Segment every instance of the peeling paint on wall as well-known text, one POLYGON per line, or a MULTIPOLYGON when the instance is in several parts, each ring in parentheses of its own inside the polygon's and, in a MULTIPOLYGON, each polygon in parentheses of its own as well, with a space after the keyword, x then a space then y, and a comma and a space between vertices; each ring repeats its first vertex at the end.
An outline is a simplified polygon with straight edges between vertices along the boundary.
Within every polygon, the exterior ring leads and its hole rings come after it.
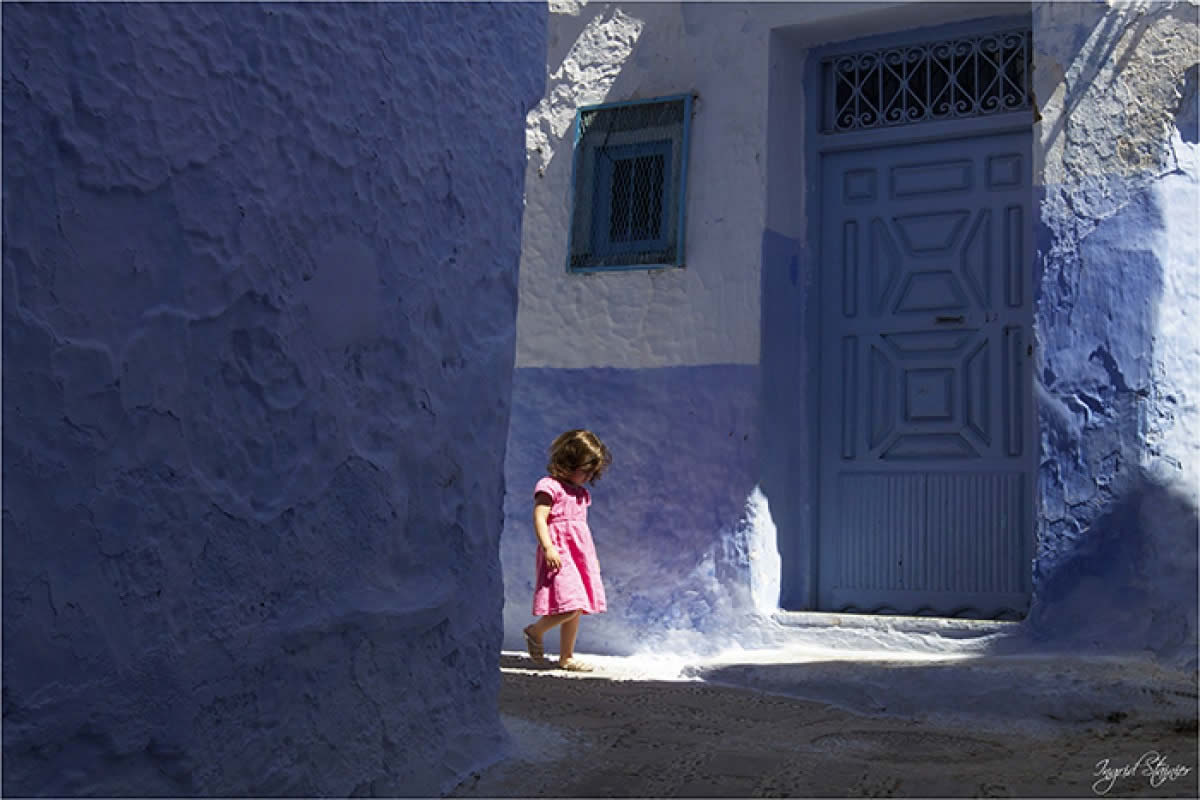
POLYGON ((1183 103, 1200 57, 1195 2, 1120 4, 1039 4, 1035 5, 1036 79, 1038 97, 1047 97, 1038 128, 1044 153, 1038 178, 1043 187, 1038 248, 1040 281, 1036 325, 1039 342, 1037 384, 1042 450, 1039 484, 1039 535, 1031 629, 1039 639, 1079 647, 1148 649, 1161 657, 1196 662, 1196 481, 1200 443, 1197 439, 1199 353, 1183 321, 1196 306, 1198 203, 1195 145, 1188 142, 1189 108, 1183 103))

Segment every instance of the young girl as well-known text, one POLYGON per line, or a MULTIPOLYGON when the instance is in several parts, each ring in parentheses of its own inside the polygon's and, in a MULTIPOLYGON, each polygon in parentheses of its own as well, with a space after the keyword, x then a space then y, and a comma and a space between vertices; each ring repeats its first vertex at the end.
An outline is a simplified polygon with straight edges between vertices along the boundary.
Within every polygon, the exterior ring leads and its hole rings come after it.
POLYGON ((559 667, 568 671, 591 672, 592 667, 572 657, 581 614, 601 613, 607 608, 597 557, 587 522, 587 509, 590 504, 590 494, 583 484, 597 480, 611 463, 611 455, 603 443, 590 431, 578 429, 564 432, 553 441, 547 470, 549 475, 540 479, 535 487, 534 528, 540 545, 536 554, 536 577, 532 612, 542 617, 524 630, 528 652, 538 666, 545 665, 543 635, 554 627, 561 624, 559 667))

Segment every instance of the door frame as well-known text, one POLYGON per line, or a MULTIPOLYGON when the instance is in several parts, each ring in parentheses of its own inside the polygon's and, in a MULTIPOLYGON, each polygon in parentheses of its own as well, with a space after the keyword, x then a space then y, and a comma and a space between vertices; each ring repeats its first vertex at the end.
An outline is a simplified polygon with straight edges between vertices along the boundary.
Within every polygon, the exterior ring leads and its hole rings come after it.
MULTIPOLYGON (((807 295, 804 312, 807 320, 817 320, 808 329, 807 363, 817 365, 812 374, 816 376, 806 393, 808 431, 820 431, 821 419, 823 332, 820 322, 821 302, 824 286, 821 196, 822 158, 829 153, 883 146, 900 146, 957 138, 1026 131, 1031 135, 1031 156, 1026 175, 1032 196, 1035 150, 1033 114, 1029 111, 1011 112, 977 118, 937 121, 863 131, 828 134, 822 131, 823 109, 822 60, 839 53, 907 45, 928 41, 991 33, 1012 28, 1033 28, 1031 12, 1012 15, 995 15, 844 40, 810 48, 804 60, 804 109, 806 122, 804 140, 804 215, 809 247, 812 290, 807 295)), ((805 609, 819 610, 818 598, 821 530, 821 481, 823 473, 823 454, 819 436, 813 436, 808 452, 814 463, 805 492, 811 497, 807 561, 802 600, 805 609)), ((1025 508, 1026 552, 1030 555, 1028 585, 1032 584, 1032 555, 1036 550, 1036 516, 1037 416, 1032 389, 1030 359, 1024 378, 1029 412, 1024 422, 1029 446, 1025 455, 1029 505, 1025 508)), ((1028 264, 1031 292, 1037 292, 1033 263, 1028 264)), ((1031 348, 1036 339, 1031 307, 1029 334, 1031 348)))

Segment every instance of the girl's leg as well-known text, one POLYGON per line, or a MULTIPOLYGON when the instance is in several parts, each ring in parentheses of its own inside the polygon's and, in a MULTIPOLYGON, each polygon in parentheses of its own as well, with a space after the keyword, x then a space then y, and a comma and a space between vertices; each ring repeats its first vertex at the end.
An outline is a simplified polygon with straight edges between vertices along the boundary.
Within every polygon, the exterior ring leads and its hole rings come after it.
POLYGON ((539 620, 525 628, 525 632, 532 636, 536 641, 540 642, 546 632, 556 626, 565 622, 580 612, 565 612, 558 614, 542 616, 539 620))
POLYGON ((562 622, 562 627, 560 633, 560 663, 567 662, 573 657, 574 647, 579 627, 581 616, 581 611, 570 612, 570 618, 562 622))
POLYGON ((523 629, 526 638, 528 651, 534 663, 540 666, 544 664, 544 652, 543 637, 547 631, 571 618, 573 614, 579 612, 565 612, 559 614, 543 616, 534 623, 523 629))

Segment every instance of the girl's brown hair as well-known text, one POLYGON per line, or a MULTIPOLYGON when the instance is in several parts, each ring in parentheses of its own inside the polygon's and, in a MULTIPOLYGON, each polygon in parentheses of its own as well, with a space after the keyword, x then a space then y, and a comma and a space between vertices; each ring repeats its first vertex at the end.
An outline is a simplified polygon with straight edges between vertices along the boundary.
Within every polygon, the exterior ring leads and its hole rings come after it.
POLYGON ((550 448, 550 459, 546 469, 550 475, 561 480, 568 480, 574 471, 581 469, 590 471, 589 483, 594 483, 611 464, 612 458, 608 449, 593 432, 582 429, 574 429, 561 434, 555 439, 550 448))

